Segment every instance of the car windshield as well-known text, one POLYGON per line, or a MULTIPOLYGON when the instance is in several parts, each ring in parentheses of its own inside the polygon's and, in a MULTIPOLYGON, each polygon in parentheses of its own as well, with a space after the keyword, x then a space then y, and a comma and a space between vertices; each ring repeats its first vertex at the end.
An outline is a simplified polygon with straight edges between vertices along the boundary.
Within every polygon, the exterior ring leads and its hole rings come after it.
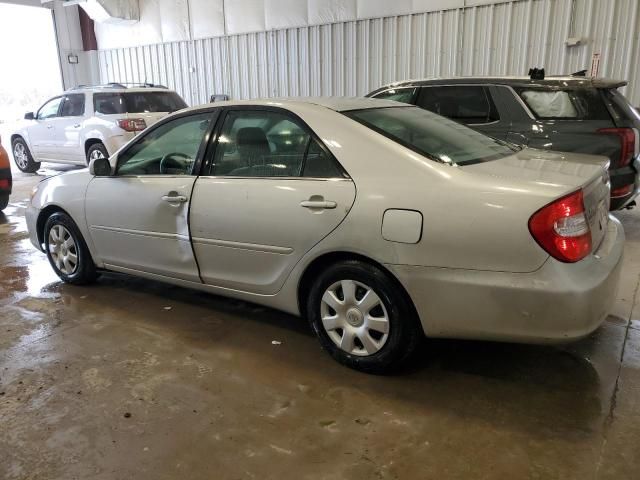
POLYGON ((465 165, 493 160, 510 155, 520 148, 492 138, 458 123, 425 110, 415 107, 385 107, 379 108, 347 111, 342 113, 379 133, 429 158, 448 164, 465 165))
POLYGON ((94 94, 94 103, 95 111, 99 113, 106 114, 138 113, 171 112, 188 107, 182 99, 176 92, 126 92, 124 93, 98 93, 94 94))

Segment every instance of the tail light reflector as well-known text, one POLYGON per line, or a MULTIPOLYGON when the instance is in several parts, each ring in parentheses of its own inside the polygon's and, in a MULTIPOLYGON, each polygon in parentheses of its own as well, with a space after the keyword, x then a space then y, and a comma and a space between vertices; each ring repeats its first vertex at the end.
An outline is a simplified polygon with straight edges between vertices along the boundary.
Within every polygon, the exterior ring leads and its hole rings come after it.
POLYGON ((533 214, 529 221, 529 230, 536 242, 548 253, 556 259, 563 262, 571 263, 579 261, 588 255, 592 248, 590 228, 585 213, 582 189, 578 190, 547 205, 533 214))
POLYGON ((11 187, 10 183, 8 179, 0 179, 0 189, 6 190, 10 188, 11 187))
POLYGON ((118 120, 118 126, 128 132, 135 132, 144 130, 146 127, 146 123, 144 119, 140 118, 134 119, 124 119, 118 120))
POLYGON ((635 153, 635 146, 636 138, 634 130, 630 128, 603 128, 596 131, 601 134, 614 135, 619 137, 621 144, 620 156, 617 164, 612 165, 615 166, 620 167, 629 165, 632 161, 635 153))

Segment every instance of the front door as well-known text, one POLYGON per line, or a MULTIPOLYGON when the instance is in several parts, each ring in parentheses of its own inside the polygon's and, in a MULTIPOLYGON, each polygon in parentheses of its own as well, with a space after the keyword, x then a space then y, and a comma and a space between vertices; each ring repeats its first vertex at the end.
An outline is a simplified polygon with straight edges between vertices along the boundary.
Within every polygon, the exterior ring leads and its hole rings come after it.
POLYGON ((194 165, 204 146, 206 135, 215 114, 210 112, 180 116, 161 124, 145 133, 117 157, 117 166, 115 175, 108 177, 96 177, 90 182, 86 195, 86 216, 92 240, 98 255, 107 266, 115 270, 143 272, 191 281, 201 282, 189 238, 188 215, 195 178, 193 171, 194 165))
POLYGON ((36 115, 35 121, 28 129, 29 139, 33 150, 33 154, 37 161, 45 159, 50 159, 54 155, 55 131, 55 119, 57 118, 62 97, 56 97, 45 103, 38 111, 36 115))
POLYGON ((263 110, 229 110, 224 120, 215 151, 204 175, 198 178, 194 190, 190 221, 193 244, 203 281, 210 285, 262 294, 274 294, 281 288, 288 275, 303 255, 338 226, 348 213, 355 199, 355 186, 330 153, 312 133, 296 118, 281 109, 263 110))

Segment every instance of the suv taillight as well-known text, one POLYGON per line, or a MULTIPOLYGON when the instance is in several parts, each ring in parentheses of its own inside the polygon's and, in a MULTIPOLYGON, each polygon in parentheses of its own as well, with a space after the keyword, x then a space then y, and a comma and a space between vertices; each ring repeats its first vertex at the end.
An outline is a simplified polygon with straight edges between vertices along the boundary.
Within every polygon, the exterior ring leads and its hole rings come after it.
POLYGON ((578 190, 547 205, 533 214, 529 221, 529 229, 536 242, 548 253, 559 261, 571 263, 581 260, 591 252, 591 233, 585 213, 582 190, 578 190))
POLYGON ((135 132, 144 130, 146 127, 146 123, 144 119, 140 118, 134 119, 124 119, 118 120, 118 126, 128 132, 135 132))
POLYGON ((619 137, 621 144, 620 156, 618 162, 614 167, 621 167, 629 165, 633 159, 635 151, 635 143, 636 139, 634 130, 631 128, 603 128, 596 131, 601 134, 614 135, 619 137))

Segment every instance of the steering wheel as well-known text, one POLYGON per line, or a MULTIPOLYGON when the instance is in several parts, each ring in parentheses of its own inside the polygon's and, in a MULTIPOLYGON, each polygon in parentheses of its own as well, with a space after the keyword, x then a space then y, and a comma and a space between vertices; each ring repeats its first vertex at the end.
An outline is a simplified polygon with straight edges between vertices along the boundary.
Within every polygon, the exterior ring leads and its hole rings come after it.
POLYGON ((186 154, 179 152, 173 152, 163 156, 160 161, 160 173, 162 174, 169 173, 168 170, 173 169, 179 169, 183 174, 186 167, 191 160, 190 156, 186 154))

